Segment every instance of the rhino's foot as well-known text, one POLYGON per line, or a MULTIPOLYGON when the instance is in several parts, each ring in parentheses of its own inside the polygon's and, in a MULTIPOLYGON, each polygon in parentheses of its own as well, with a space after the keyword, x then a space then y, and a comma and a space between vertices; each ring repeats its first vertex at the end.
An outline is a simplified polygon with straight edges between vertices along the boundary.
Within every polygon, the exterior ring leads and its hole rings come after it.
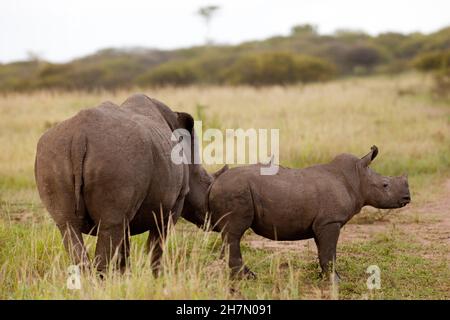
POLYGON ((152 274, 154 278, 156 278, 160 277, 162 273, 162 269, 160 265, 152 267, 152 274))
POLYGON ((225 259, 225 246, 222 246, 219 254, 219 259, 221 260, 225 259))
POLYGON ((232 271, 231 274, 231 278, 237 280, 253 280, 257 279, 257 277, 255 273, 250 270, 247 266, 245 266, 238 271, 232 271))
POLYGON ((339 285, 341 281, 341 278, 338 272, 336 270, 335 272, 325 273, 322 272, 321 275, 322 279, 325 280, 330 281, 330 283, 334 283, 335 285, 339 285))
POLYGON ((341 278, 338 272, 336 270, 332 276, 332 281, 339 284, 341 282, 341 278))
POLYGON ((335 288, 339 288, 341 281, 341 279, 337 272, 330 274, 329 278, 329 282, 331 286, 335 288))
POLYGON ((99 280, 103 281, 106 280, 107 277, 106 272, 98 270, 97 270, 96 274, 99 280))
POLYGON ((255 280, 257 279, 257 275, 249 269, 246 267, 245 277, 246 279, 255 280))

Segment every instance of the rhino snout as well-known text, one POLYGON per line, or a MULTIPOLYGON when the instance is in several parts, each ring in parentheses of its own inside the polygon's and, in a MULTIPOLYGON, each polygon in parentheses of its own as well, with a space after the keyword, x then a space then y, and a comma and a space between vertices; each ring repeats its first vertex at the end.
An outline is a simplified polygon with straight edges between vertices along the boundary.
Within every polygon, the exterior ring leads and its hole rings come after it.
POLYGON ((400 202, 400 206, 403 207, 410 203, 411 201, 411 199, 410 194, 406 194, 408 195, 403 196, 400 202))

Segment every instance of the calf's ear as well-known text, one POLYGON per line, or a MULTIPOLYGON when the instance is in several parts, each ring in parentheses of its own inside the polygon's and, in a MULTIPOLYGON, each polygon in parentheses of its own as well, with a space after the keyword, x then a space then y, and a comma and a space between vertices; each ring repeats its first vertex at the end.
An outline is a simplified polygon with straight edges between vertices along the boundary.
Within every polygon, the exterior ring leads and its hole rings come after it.
POLYGON ((368 154, 361 158, 361 162, 362 166, 366 167, 370 165, 370 164, 375 158, 378 154, 378 149, 375 145, 371 147, 371 150, 368 154))
POLYGON ((183 128, 187 130, 192 134, 193 129, 194 125, 194 121, 193 117, 189 114, 184 112, 176 112, 179 126, 179 128, 183 128))
POLYGON ((229 169, 229 167, 226 163, 226 165, 224 165, 221 169, 216 172, 212 174, 213 178, 215 179, 221 175, 223 173, 229 169))

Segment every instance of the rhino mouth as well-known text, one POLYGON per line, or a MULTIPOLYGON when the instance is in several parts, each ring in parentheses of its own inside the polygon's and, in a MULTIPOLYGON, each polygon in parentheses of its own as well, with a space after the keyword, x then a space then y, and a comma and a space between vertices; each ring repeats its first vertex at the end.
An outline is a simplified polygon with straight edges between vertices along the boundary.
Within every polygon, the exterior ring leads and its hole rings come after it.
POLYGON ((401 208, 406 206, 406 205, 410 203, 410 201, 401 201, 400 200, 399 205, 401 208))
POLYGON ((399 205, 400 207, 404 207, 405 206, 411 202, 411 198, 409 194, 406 194, 408 195, 403 196, 401 200, 399 201, 399 205))

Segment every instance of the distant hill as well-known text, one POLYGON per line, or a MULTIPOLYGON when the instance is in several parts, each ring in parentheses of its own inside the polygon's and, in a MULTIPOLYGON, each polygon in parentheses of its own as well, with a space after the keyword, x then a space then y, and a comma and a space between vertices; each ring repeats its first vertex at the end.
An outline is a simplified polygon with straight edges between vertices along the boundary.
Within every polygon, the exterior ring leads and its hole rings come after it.
POLYGON ((105 49, 63 64, 58 64, 37 60, 0 64, 0 91, 24 91, 41 89, 81 90, 114 89, 135 86, 188 85, 200 83, 205 84, 243 84, 256 85, 285 84, 299 82, 321 81, 336 77, 382 73, 398 73, 412 68, 414 61, 431 53, 448 52, 450 48, 450 27, 428 34, 417 33, 405 34, 391 32, 373 36, 360 32, 345 30, 338 31, 331 35, 320 35, 312 25, 300 25, 292 28, 290 36, 279 36, 260 41, 251 41, 236 45, 217 45, 201 46, 171 50, 158 50, 142 48, 105 49))

